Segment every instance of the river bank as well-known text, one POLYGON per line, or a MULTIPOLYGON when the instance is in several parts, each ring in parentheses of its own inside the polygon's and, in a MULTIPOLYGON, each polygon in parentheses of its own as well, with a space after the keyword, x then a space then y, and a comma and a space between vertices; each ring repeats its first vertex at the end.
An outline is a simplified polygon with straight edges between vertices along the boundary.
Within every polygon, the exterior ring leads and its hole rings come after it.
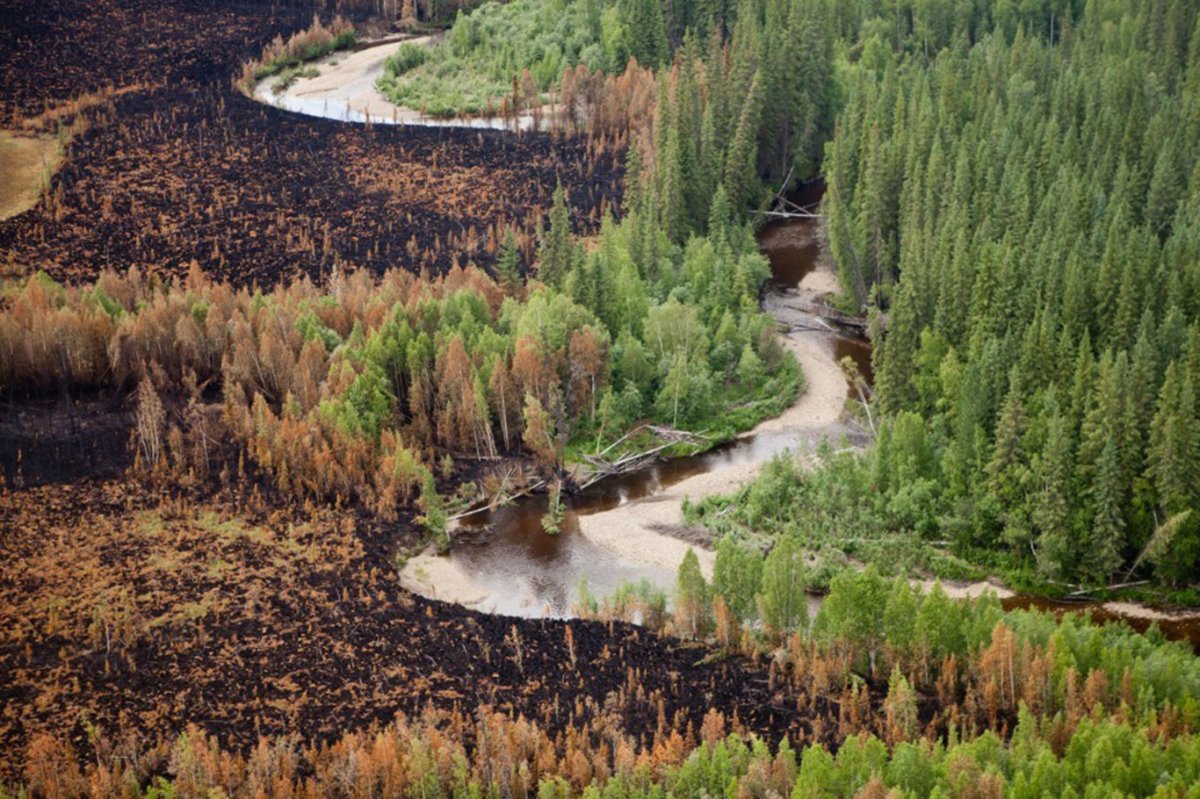
POLYGON ((625 583, 645 580, 670 593, 678 566, 690 546, 696 551, 703 574, 710 577, 715 560, 706 531, 686 527, 683 502, 731 492, 755 477, 765 463, 786 450, 802 457, 824 439, 846 439, 863 446, 868 439, 863 430, 846 416, 850 387, 837 361, 850 354, 869 375, 869 349, 862 343, 840 335, 797 307, 813 308, 838 288, 836 275, 821 245, 817 221, 795 220, 766 227, 760 239, 773 271, 763 302, 780 323, 782 343, 795 356, 805 377, 805 389, 781 415, 766 420, 729 443, 700 455, 657 463, 635 473, 611 477, 568 499, 562 534, 548 537, 541 529, 541 516, 546 510, 545 495, 525 496, 508 507, 463 518, 459 544, 446 556, 428 550, 408 560, 400 573, 404 586, 422 595, 485 610, 523 615, 571 616, 580 581, 586 580, 592 594, 603 596, 625 583))
POLYGON ((384 74, 387 59, 403 44, 432 47, 446 37, 444 32, 419 36, 368 41, 353 50, 335 52, 306 65, 314 74, 301 73, 280 90, 274 77, 266 78, 255 83, 252 95, 258 101, 287 111, 350 123, 444 127, 459 127, 508 130, 530 130, 540 123, 544 128, 552 119, 553 107, 545 107, 537 117, 527 111, 514 119, 497 116, 471 116, 444 118, 427 115, 420 110, 394 104, 377 88, 377 82, 384 74))
MULTIPOLYGON (((545 496, 524 497, 516 506, 483 513, 464 521, 465 543, 447 557, 425 552, 409 560, 400 575, 407 588, 423 595, 492 612, 528 616, 570 616, 580 580, 587 580, 593 592, 601 595, 623 583, 643 579, 668 590, 673 583, 675 569, 690 545, 697 551, 702 571, 710 575, 714 560, 705 532, 687 527, 683 517, 684 502, 733 491, 754 478, 767 460, 786 449, 802 455, 822 438, 848 437, 861 446, 869 439, 848 409, 857 399, 837 364, 848 355, 870 382, 870 348, 864 341, 839 334, 837 326, 813 313, 827 296, 840 292, 836 271, 823 245, 819 219, 806 219, 768 225, 759 242, 772 261, 773 276, 762 304, 787 330, 783 342, 799 360, 808 388, 782 415, 765 421, 716 453, 656 467, 591 495, 568 499, 563 535, 549 538, 540 530, 545 496)), ((501 119, 430 119, 390 104, 374 86, 397 42, 389 41, 318 61, 318 76, 300 79, 276 96, 264 97, 266 81, 257 88, 258 99, 287 109, 343 121, 460 126, 507 127, 501 119)), ((1200 618, 1200 614, 1175 614, 1128 602, 1062 603, 1065 609, 1094 608, 1116 617, 1174 624, 1200 618)), ((1007 603, 1029 600, 991 579, 973 583, 944 583, 948 595, 967 599, 989 590, 1007 603)), ((432 45, 435 36, 409 40, 432 45)), ((915 581, 927 589, 932 582, 915 581)))

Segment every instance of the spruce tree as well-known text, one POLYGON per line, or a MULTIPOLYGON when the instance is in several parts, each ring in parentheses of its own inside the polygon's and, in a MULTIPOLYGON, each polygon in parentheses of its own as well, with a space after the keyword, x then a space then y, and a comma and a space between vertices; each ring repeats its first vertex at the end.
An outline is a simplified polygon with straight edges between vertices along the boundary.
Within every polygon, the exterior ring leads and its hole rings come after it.
POLYGON ((1185 373, 1181 380, 1176 363, 1172 362, 1168 366, 1150 429, 1150 445, 1148 455, 1148 475, 1153 483, 1159 504, 1165 515, 1169 516, 1195 506, 1200 488, 1200 428, 1197 422, 1194 391, 1190 374, 1185 373))
POLYGON ((758 189, 757 154, 757 137, 763 101, 763 81, 759 73, 755 72, 749 91, 742 106, 735 134, 726 157, 725 172, 723 184, 728 198, 737 214, 754 204, 758 189))
POLYGON ((1037 561, 1039 570, 1046 578, 1061 579, 1072 572, 1076 542, 1072 540, 1071 474, 1073 470, 1071 438, 1067 419, 1062 416, 1055 401, 1051 400, 1048 406, 1048 433, 1040 462, 1040 487, 1034 504, 1033 521, 1037 531, 1037 561))
POLYGON ((570 214, 566 202, 565 192, 560 181, 554 193, 549 218, 549 227, 543 237, 538 255, 538 276, 547 285, 558 288, 575 265, 576 247, 571 229, 570 214))
POLYGON ((512 229, 508 228, 505 233, 497 259, 496 271, 500 284, 508 295, 516 295, 522 285, 520 273, 520 252, 512 229))
POLYGON ((1088 547, 1083 559, 1088 576, 1095 584, 1106 584, 1123 562, 1122 552, 1125 544, 1125 521, 1122 510, 1123 502, 1117 444, 1110 438, 1103 447, 1095 465, 1093 482, 1089 489, 1091 524, 1088 547))
POLYGON ((1028 549, 1030 533, 1026 495, 1029 489, 1030 475, 1023 444, 1026 422, 1021 395, 1021 387, 1014 369, 1014 376, 997 425, 991 459, 987 467, 987 480, 985 487, 991 500, 998 505, 999 518, 1003 525, 1003 538, 1014 551, 1021 553, 1028 549))

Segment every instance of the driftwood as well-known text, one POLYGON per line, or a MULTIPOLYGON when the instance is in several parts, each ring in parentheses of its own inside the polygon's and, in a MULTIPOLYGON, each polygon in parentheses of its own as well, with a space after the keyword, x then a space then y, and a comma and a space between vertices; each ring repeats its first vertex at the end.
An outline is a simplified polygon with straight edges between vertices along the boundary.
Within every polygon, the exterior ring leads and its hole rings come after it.
POLYGON ((521 489, 516 493, 511 495, 501 492, 491 496, 487 500, 458 513, 448 517, 447 522, 461 519, 485 511, 494 509, 499 506, 532 493, 545 485, 548 480, 542 479, 521 489))
POLYGON ((638 426, 596 455, 584 455, 584 458, 594 471, 579 485, 580 490, 587 488, 605 477, 635 471, 668 449, 680 443, 699 445, 706 439, 704 433, 693 433, 665 426, 647 424, 638 426), (625 454, 614 460, 608 460, 604 456, 614 448, 634 435, 643 432, 649 432, 660 442, 647 449, 625 454))
POLYGON ((825 215, 813 213, 803 211, 784 211, 760 210, 753 212, 759 215, 776 218, 824 219, 825 215))
POLYGON ((824 323, 830 323, 841 328, 854 330, 856 335, 864 335, 868 328, 868 321, 862 318, 847 315, 827 303, 810 301, 789 297, 780 303, 785 309, 803 313, 819 319, 824 323))
POLYGON ((1099 590, 1116 590, 1120 589, 1140 586, 1149 584, 1150 580, 1141 580, 1139 581, 1116 583, 1101 587, 1081 589, 1070 593, 1066 596, 1073 597, 1081 597, 1095 592, 1099 590))

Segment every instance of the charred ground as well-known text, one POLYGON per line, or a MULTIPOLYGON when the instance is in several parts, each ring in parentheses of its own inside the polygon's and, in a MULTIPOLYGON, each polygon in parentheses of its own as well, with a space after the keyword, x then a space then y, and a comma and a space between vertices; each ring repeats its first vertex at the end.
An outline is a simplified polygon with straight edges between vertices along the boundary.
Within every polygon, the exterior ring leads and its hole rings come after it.
MULTIPOLYGON (((616 720, 634 735, 652 736, 663 724, 698 727, 710 707, 774 738, 804 727, 785 687, 773 688, 767 665, 709 658, 709 651, 623 625, 524 621, 487 616, 409 596, 395 580, 395 550, 414 535, 406 517, 386 525, 347 511, 286 507, 261 497, 249 479, 204 495, 124 477, 131 412, 123 397, 6 400, 2 451, 37 453, 3 466, 23 479, 0 493, 0 648, 0 781, 20 780, 26 746, 39 733, 70 736, 82 757, 90 751, 91 729, 139 739, 137 748, 174 737, 192 721, 233 747, 248 747, 260 736, 291 734, 316 741, 427 706, 471 712, 484 705, 539 720, 554 731, 601 718, 616 720)), ((33 210, 0 224, 0 260, 12 274, 40 268, 59 280, 84 280, 108 266, 179 275, 194 261, 212 275, 240 283, 274 284, 298 273, 317 275, 336 265, 442 270, 455 261, 486 263, 507 224, 530 232, 560 180, 586 229, 619 197, 619 154, 580 140, 463 130, 348 126, 265 108, 231 88, 237 66, 272 37, 307 25, 311 9, 210 2, 22 0, 0 9, 0 73, 6 77, 0 117, 7 126, 44 130, 83 119, 53 186, 33 210)))
POLYGON ((301 273, 319 277, 335 265, 443 270, 453 262, 489 264, 505 227, 516 226, 531 253, 531 233, 560 180, 584 230, 598 224, 602 209, 619 199, 619 152, 579 139, 510 135, 500 131, 352 125, 296 115, 263 106, 232 88, 238 65, 274 36, 304 27, 312 10, 191 0, 82 3, 78 0, 38 3, 23 1, 0 10, 0 74, 12 77, 0 102, 0 118, 15 127, 48 129, 70 118, 71 100, 89 96, 94 99, 54 186, 30 212, 0 223, 0 261, 10 273, 42 268, 57 279, 88 279, 106 266, 180 275, 194 260, 215 277, 267 286, 301 273))
POLYGON ((144 482, 89 480, 70 486, 48 486, 0 495, 0 557, 9 565, 0 584, 0 675, 0 779, 19 778, 25 747, 38 732, 71 736, 78 753, 90 752, 88 729, 136 736, 142 749, 170 740, 192 721, 232 748, 249 748, 260 736, 299 735, 308 740, 329 740, 402 711, 414 716, 427 707, 471 713, 483 706, 536 720, 552 733, 587 723, 612 723, 648 741, 663 724, 697 730, 710 707, 773 739, 803 730, 826 738, 837 726, 837 711, 825 704, 826 724, 797 709, 797 692, 765 663, 718 658, 701 646, 656 636, 630 625, 512 619, 481 614, 408 595, 397 585, 393 555, 405 524, 384 527, 346 512, 272 510, 258 495, 229 492, 200 501, 193 495, 147 491, 144 482))

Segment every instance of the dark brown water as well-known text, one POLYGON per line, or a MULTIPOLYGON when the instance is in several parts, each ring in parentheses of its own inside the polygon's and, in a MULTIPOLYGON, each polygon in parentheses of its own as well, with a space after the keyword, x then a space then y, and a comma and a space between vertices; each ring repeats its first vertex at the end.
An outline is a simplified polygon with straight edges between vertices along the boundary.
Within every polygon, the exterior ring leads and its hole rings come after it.
MULTIPOLYGON (((843 358, 848 357, 854 361, 860 373, 865 379, 868 385, 874 385, 874 374, 872 362, 872 349, 870 344, 867 340, 839 336, 832 339, 832 343, 835 359, 840 362, 843 358)), ((851 386, 851 398, 858 398, 851 386)))
POLYGON ((805 277, 816 268, 820 255, 820 244, 815 225, 809 220, 784 220, 769 224, 761 230, 758 237, 760 248, 771 264, 771 275, 768 286, 770 290, 785 290, 797 287, 805 277))
MULTIPOLYGON (((602 597, 612 594, 622 583, 646 580, 670 593, 675 579, 674 571, 628 562, 580 535, 578 518, 652 496, 684 480, 732 464, 763 463, 779 453, 812 444, 816 435, 797 432, 773 432, 747 437, 696 456, 657 462, 639 471, 603 480, 576 495, 562 498, 567 511, 560 535, 545 535, 540 522, 549 504, 546 495, 525 496, 508 506, 463 518, 464 537, 450 554, 487 597, 477 606, 484 611, 523 616, 569 616, 578 599, 578 585, 586 579, 591 594, 602 597)), ((773 269, 765 303, 769 308, 786 297, 819 264, 820 245, 815 224, 810 220, 788 220, 765 226, 758 240, 773 269)), ((1020 594, 1003 602, 1006 609, 1035 607, 1048 612, 1090 612, 1098 622, 1118 618, 1143 631, 1151 622, 1114 616, 1096 603, 1060 602, 1020 594)), ((835 358, 852 357, 869 384, 873 381, 870 344, 866 340, 818 332, 807 333, 829 346, 835 358)), ((1168 638, 1190 641, 1200 652, 1200 620, 1157 622, 1168 638)), ((814 616, 821 600, 813 596, 810 609, 814 616)))
MULTIPOLYGON (((541 521, 548 508, 548 498, 541 494, 521 498, 503 508, 482 511, 461 520, 463 536, 449 555, 468 574, 485 597, 478 607, 488 611, 521 616, 567 616, 577 602, 579 581, 586 579, 590 593, 602 597, 612 594, 621 584, 645 579, 669 592, 674 583, 675 571, 631 563, 596 545, 579 533, 579 516, 613 509, 626 503, 650 497, 686 479, 734 464, 762 464, 778 454, 814 444, 818 435, 794 430, 757 434, 718 447, 700 455, 657 462, 637 472, 607 478, 577 494, 563 497, 566 514, 560 535, 550 536, 543 531, 541 521)), ((770 261, 773 275, 767 293, 792 290, 817 265, 821 250, 813 220, 789 220, 766 227, 760 235, 760 246, 770 261)), ((870 348, 865 342, 822 333, 811 333, 827 344, 836 357, 851 356, 870 380, 870 348)))
POLYGON ((1196 653, 1200 654, 1200 618, 1149 620, 1111 612, 1098 602, 1086 601, 1066 601, 1028 595, 1020 594, 1001 601, 1005 610, 1022 609, 1033 609, 1061 616, 1066 613, 1088 614, 1096 623, 1119 621, 1142 633, 1154 625, 1169 639, 1188 642, 1196 653))

